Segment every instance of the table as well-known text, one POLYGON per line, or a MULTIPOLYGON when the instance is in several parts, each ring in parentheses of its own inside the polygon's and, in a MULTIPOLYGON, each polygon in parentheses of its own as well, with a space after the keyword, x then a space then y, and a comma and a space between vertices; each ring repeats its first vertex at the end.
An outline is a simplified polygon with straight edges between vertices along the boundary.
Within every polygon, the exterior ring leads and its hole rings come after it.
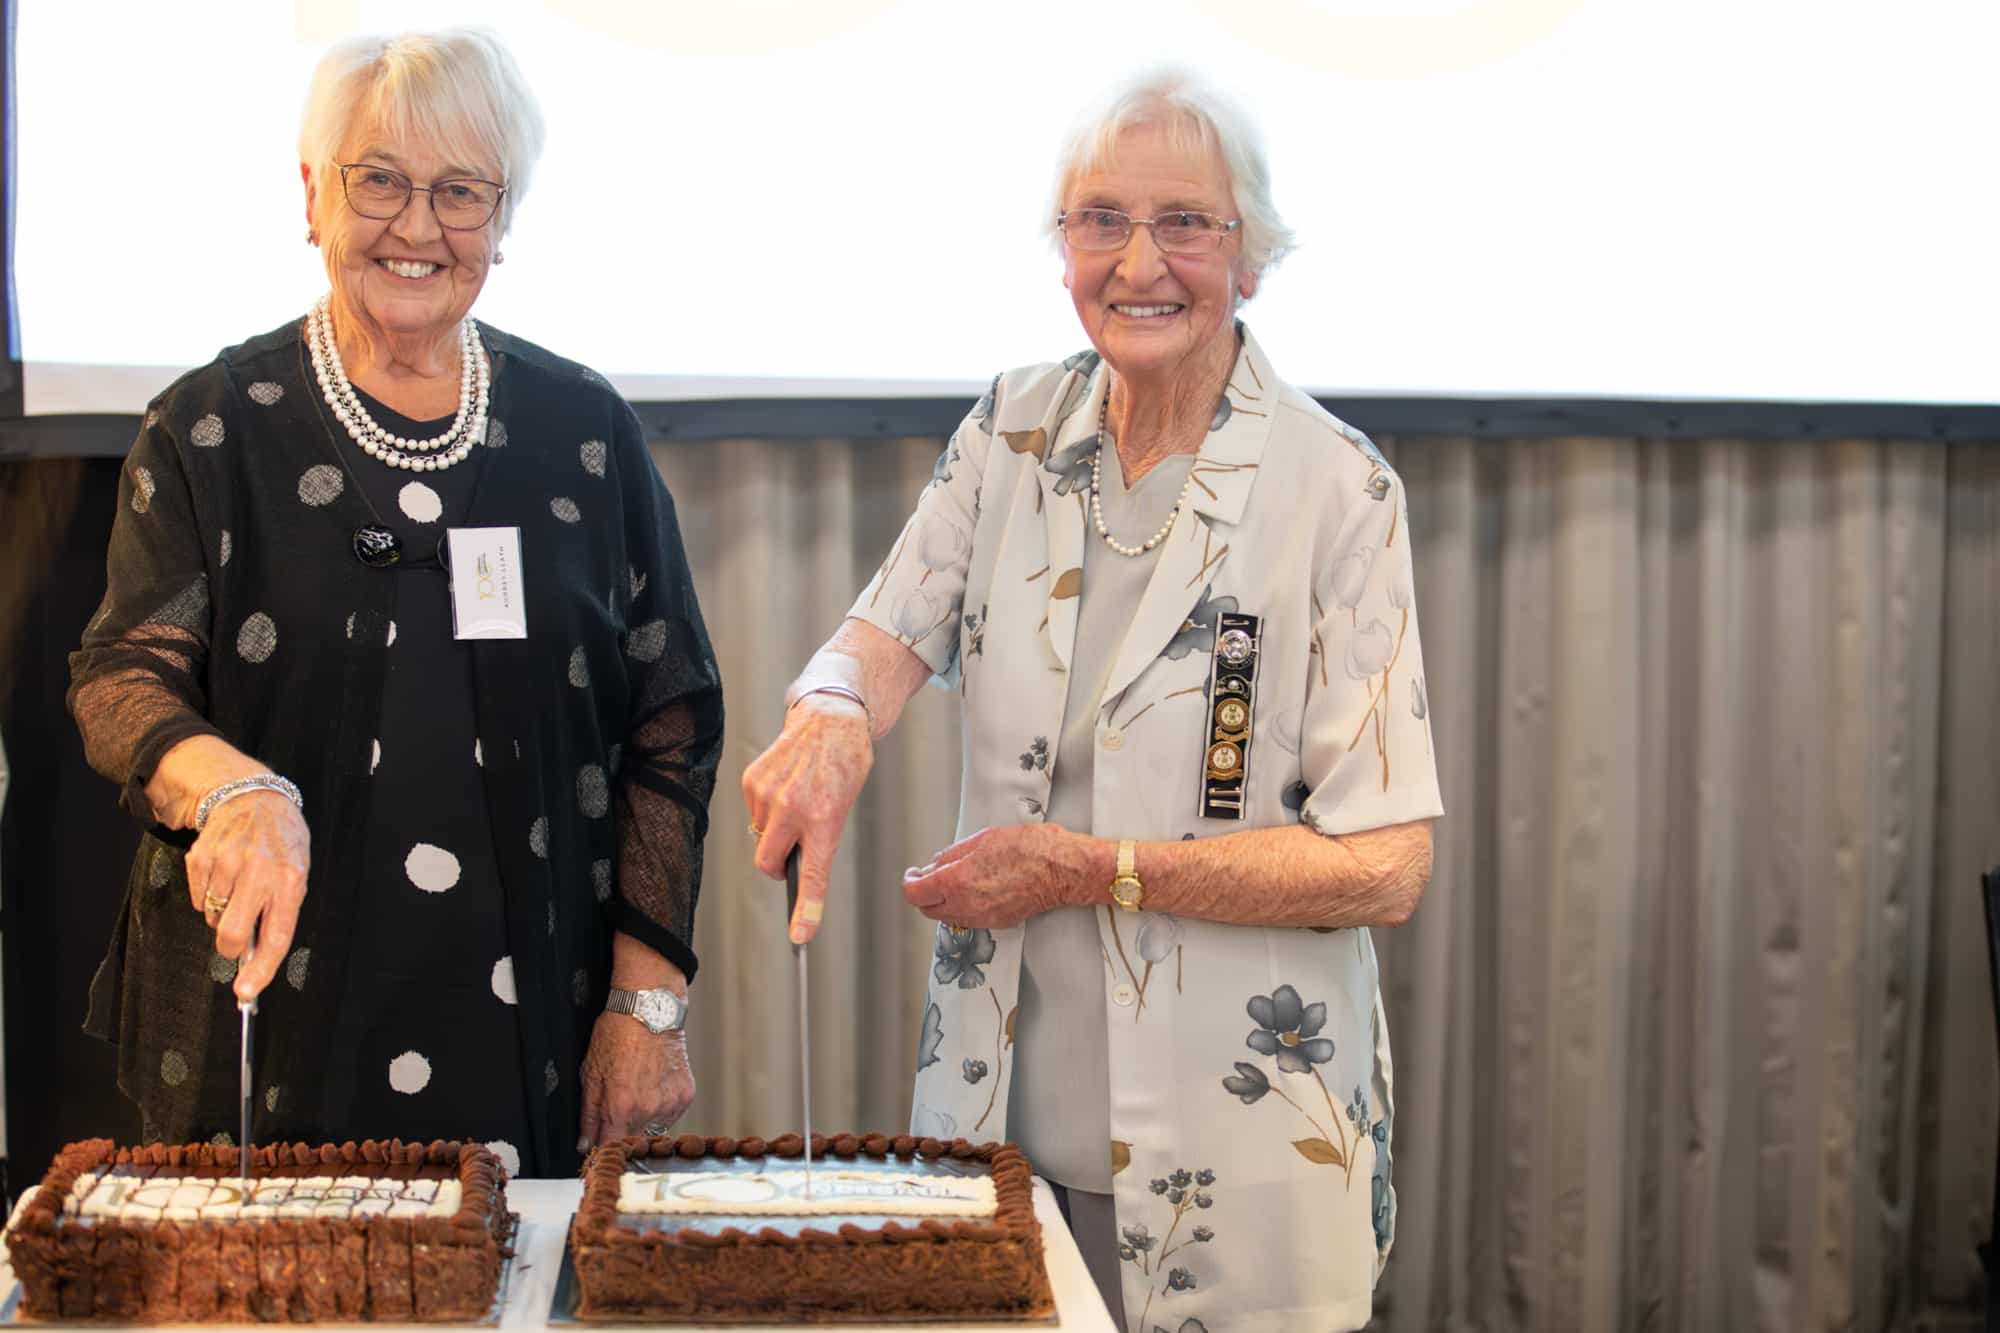
MULTIPOLYGON (((506 1329, 546 1328, 569 1222, 582 1194, 581 1180, 522 1179, 508 1182, 508 1206, 520 1216, 520 1226, 499 1325, 506 1329)), ((671 1325, 674 1329, 707 1330, 711 1333, 746 1333, 746 1329, 824 1330, 832 1326, 846 1333, 918 1333, 932 1329, 976 1330, 980 1333, 1014 1333, 1058 1327, 1068 1333, 1118 1333, 1089 1275, 1045 1181, 1034 1181, 1033 1204, 1042 1229, 1046 1262, 1058 1314, 1056 1324, 986 1323, 975 1324, 819 1325, 671 1325)), ((17 1289, 11 1266, 0 1248, 0 1292, 14 1293, 17 1289)), ((17 1320, 18 1303, 9 1296, 5 1323, 17 1320)), ((357 1327, 379 1330, 395 1326, 368 1323, 357 1327)), ((410 1325, 412 1331, 438 1326, 410 1325)), ((268 1328, 279 1326, 250 1325, 241 1327, 268 1328)), ((579 1330, 590 1325, 569 1325, 579 1330)))

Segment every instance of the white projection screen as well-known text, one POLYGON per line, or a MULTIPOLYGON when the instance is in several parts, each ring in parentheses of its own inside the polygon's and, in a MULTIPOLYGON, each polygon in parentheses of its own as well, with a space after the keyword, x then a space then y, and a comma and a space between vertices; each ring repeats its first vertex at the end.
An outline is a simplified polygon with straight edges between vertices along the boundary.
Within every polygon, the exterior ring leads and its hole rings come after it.
POLYGON ((1266 135, 1279 205, 1304 241, 1245 312, 1286 377, 1322 394, 1613 397, 1983 404, 2000 398, 2000 255, 1994 141, 2000 122, 2000 5, 1991 0, 1917 0, 1897 5, 1761 0, 1153 0, 1138 3, 1036 0, 659 0, 16 0, 17 308, 29 412, 133 411, 180 370, 303 311, 325 283, 306 232, 295 142, 302 97, 316 53, 337 36, 478 21, 503 35, 537 89, 551 129, 547 149, 477 314, 605 372, 635 399, 936 396, 975 392, 1000 367, 1059 357, 1083 344, 1042 228, 1056 148, 1076 113, 1114 79, 1165 63, 1193 69, 1245 101, 1266 135))

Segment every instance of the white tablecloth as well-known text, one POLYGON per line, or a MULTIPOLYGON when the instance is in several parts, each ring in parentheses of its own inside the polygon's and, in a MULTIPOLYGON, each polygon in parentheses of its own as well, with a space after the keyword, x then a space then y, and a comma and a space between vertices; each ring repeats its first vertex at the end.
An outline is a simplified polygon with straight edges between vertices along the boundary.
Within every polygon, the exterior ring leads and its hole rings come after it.
MULTIPOLYGON (((522 1219, 499 1325, 506 1329, 547 1327, 569 1221, 581 1196, 580 1180, 516 1180, 507 1185, 509 1205, 522 1219)), ((1058 1310, 1057 1324, 838 1325, 846 1333, 918 1333, 919 1329, 945 1328, 1010 1333, 1053 1327, 1085 1333, 1117 1333, 1086 1269, 1045 1182, 1035 1180, 1034 1207, 1041 1224, 1048 1271, 1058 1310)), ((0 1248, 0 1293, 17 1289, 11 1267, 0 1248)), ((710 1330, 714 1333, 744 1333, 745 1325, 675 1325, 679 1328, 710 1330)), ((825 1329, 826 1325, 764 1325, 760 1328, 825 1329)), ((18 1317, 18 1299, 7 1300, 9 1323, 18 1317)), ((378 1330, 391 1326, 375 1324, 359 1326, 378 1330)))

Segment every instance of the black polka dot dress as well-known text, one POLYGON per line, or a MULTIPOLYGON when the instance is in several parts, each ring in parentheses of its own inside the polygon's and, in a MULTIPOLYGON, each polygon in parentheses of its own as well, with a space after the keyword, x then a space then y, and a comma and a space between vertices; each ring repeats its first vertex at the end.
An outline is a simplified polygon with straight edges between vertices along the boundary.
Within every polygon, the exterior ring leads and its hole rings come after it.
MULTIPOLYGON (((277 980, 259 1000, 253 1133, 260 1142, 434 1137, 488 1142, 524 1174, 574 1174, 586 1053, 606 996, 614 937, 625 934, 696 977, 693 936, 707 818, 722 741, 722 692, 673 510, 635 413, 598 374, 481 324, 494 367, 488 431, 467 459, 438 473, 392 469, 361 452, 325 406, 297 320, 225 351, 156 398, 127 460, 108 558, 109 590, 72 660, 73 706, 94 765, 122 785, 122 805, 147 825, 92 994, 87 1030, 117 1044, 119 1085, 138 1105, 151 1141, 231 1140, 238 1122, 234 967, 189 901, 185 833, 155 826, 143 790, 162 754, 189 736, 216 735, 299 784, 312 842, 308 890, 277 980), (449 526, 518 528, 527 639, 455 641, 438 542, 449 526), (379 525, 399 538, 404 559, 387 570, 356 558, 356 531, 379 525)), ((377 420, 399 436, 432 437, 440 425, 399 420, 374 403, 377 420)))
MULTIPOLYGON (((402 558, 383 575, 394 582, 393 613, 383 634, 387 651, 378 736, 370 739, 369 777, 375 789, 355 891, 346 982, 331 1041, 324 1111, 332 1123, 383 1125, 404 1139, 473 1138, 489 1143, 518 1175, 522 1147, 531 1143, 521 1067, 518 999, 492 827, 482 789, 483 755, 475 718, 471 652, 454 634, 449 571, 439 551, 448 527, 463 526, 487 451, 477 448, 452 467, 422 473, 390 467, 342 438, 342 465, 376 518, 399 541, 402 558)), ((413 422, 363 394, 363 405, 386 430, 404 438, 427 439, 443 433, 451 421, 413 422)), ((542 1173, 532 1150, 527 1165, 542 1173)))

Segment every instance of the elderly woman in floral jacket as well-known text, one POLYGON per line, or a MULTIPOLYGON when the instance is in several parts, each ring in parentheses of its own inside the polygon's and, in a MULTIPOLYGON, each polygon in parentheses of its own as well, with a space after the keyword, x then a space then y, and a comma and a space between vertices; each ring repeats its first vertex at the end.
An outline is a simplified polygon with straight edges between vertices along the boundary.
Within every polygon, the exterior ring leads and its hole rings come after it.
POLYGON ((1227 103, 1171 75, 1122 90, 1085 123, 1062 159, 1054 209, 1067 286, 1092 350, 1001 375, 952 437, 902 534, 844 622, 790 690, 786 729, 744 777, 761 869, 775 876, 796 844, 804 867, 792 938, 809 939, 822 909, 826 867, 880 736, 926 677, 954 675, 962 692, 965 762, 959 839, 904 878, 907 901, 940 923, 919 1048, 913 1132, 1019 1141, 1052 1183, 1107 1302, 1126 1328, 1273 1333, 1363 1327, 1393 1234, 1391 1061, 1369 928, 1403 923, 1427 882, 1438 796, 1412 591, 1409 524, 1400 482, 1369 441, 1283 381, 1237 313, 1288 244, 1254 135, 1227 103))

